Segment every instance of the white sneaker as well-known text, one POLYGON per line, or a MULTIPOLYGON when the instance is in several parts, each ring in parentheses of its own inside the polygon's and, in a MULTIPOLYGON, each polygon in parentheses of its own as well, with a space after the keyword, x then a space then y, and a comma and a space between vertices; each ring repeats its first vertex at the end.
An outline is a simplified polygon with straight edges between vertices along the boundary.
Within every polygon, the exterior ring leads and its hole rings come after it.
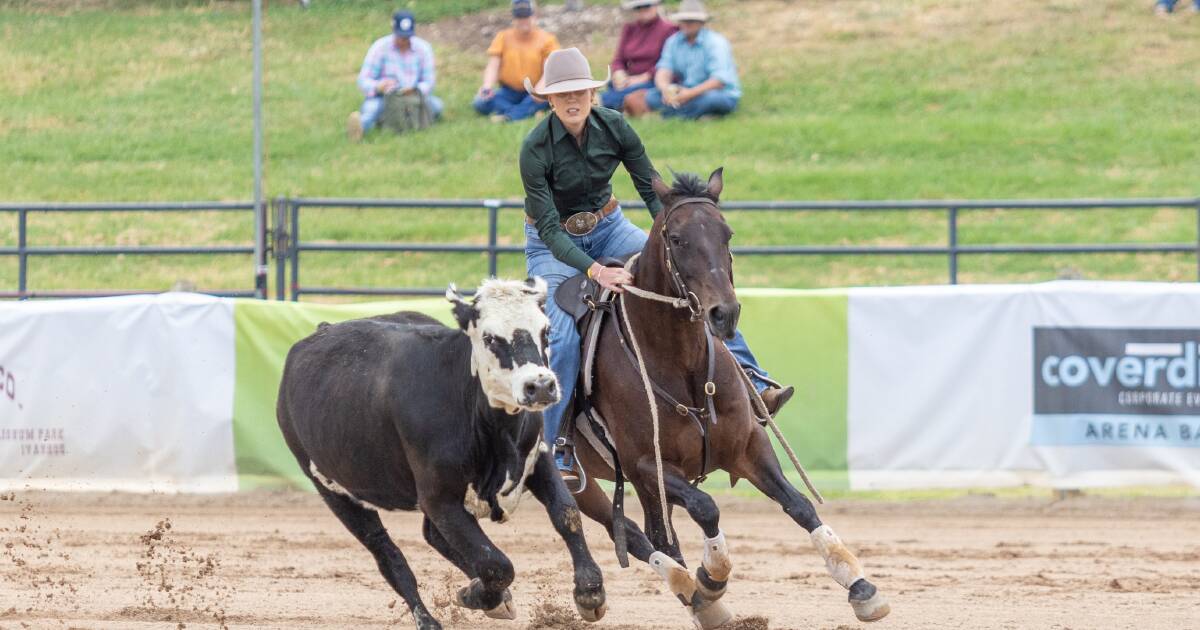
POLYGON ((354 111, 347 117, 346 128, 347 138, 353 143, 358 143, 362 141, 364 133, 362 125, 360 112, 354 111))

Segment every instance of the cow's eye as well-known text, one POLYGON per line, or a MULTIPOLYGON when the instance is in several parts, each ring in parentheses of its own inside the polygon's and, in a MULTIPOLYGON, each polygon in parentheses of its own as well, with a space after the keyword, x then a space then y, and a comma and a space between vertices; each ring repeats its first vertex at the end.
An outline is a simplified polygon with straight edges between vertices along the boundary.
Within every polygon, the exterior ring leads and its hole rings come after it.
POLYGON ((483 342, 488 346, 492 346, 496 343, 496 338, 494 335, 485 333, 482 337, 483 342))

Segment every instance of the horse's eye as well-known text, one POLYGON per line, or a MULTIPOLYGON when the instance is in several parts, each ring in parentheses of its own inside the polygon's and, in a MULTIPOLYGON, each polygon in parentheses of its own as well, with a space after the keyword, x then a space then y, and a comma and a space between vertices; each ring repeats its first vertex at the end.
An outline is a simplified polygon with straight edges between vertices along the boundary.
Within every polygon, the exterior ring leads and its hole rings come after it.
POLYGON ((675 235, 670 235, 669 240, 672 246, 681 247, 683 246, 683 241, 679 236, 675 235))

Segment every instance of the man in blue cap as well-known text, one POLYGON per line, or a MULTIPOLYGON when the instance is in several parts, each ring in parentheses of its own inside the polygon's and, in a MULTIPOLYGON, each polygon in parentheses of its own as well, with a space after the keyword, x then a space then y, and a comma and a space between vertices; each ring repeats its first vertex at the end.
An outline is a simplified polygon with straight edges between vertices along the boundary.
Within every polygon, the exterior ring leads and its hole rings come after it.
POLYGON ((357 79, 357 86, 366 97, 359 111, 351 113, 347 121, 347 135, 354 142, 360 141, 365 133, 375 126, 383 109, 385 98, 389 93, 419 94, 424 98, 435 119, 440 117, 443 107, 442 100, 432 94, 435 83, 435 65, 432 47, 426 40, 415 36, 415 18, 411 12, 402 9, 393 15, 393 33, 376 40, 368 50, 357 79))

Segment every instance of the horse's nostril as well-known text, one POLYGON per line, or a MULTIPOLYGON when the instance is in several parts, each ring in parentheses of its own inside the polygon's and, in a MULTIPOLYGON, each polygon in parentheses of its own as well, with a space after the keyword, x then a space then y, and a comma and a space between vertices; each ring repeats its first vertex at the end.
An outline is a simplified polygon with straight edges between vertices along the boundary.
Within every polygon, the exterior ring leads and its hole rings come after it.
POLYGON ((710 309, 710 315, 711 319, 715 322, 720 322, 725 320, 725 313, 718 307, 714 307, 710 309))

